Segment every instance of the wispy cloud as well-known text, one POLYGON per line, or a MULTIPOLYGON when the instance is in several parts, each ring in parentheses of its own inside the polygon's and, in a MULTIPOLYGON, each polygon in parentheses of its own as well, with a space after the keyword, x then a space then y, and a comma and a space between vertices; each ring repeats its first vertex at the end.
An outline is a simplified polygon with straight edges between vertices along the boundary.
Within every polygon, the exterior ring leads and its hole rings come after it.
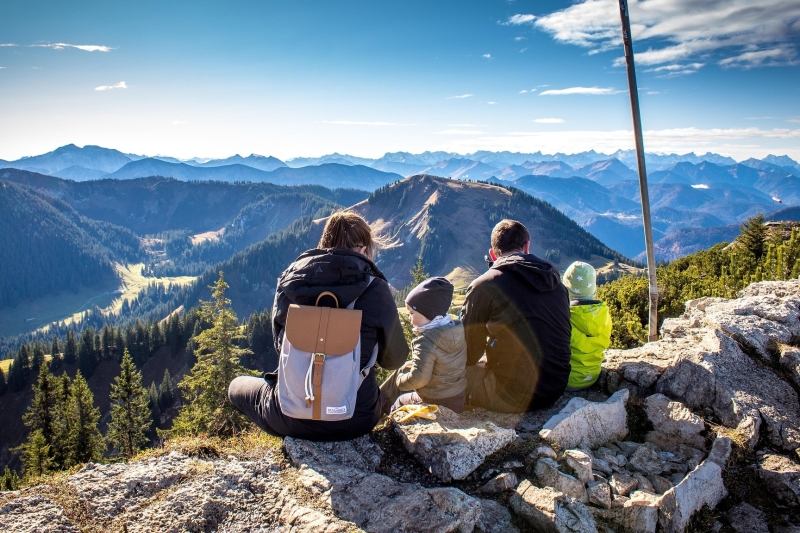
POLYGON ((530 91, 524 89, 520 91, 519 90, 519 94, 524 94, 529 92, 530 91))
POLYGON ((452 96, 445 98, 448 99, 465 99, 474 96, 473 94, 463 94, 461 95, 452 96))
POLYGON ((571 88, 545 90, 538 95, 540 96, 571 95, 608 95, 615 94, 619 92, 612 88, 590 87, 569 87, 571 88))
POLYGON ((473 124, 450 124, 447 126, 454 127, 474 127, 477 125, 473 124))
POLYGON ((498 105, 497 102, 492 101, 488 101, 487 104, 490 105, 498 105))
POLYGON ((668 78, 681 76, 695 73, 706 64, 703 63, 695 62, 696 63, 682 64, 678 63, 660 66, 655 68, 644 70, 647 72, 651 72, 660 73, 660 77, 668 78))
POLYGON ((518 42, 519 42, 527 39, 523 36, 518 36, 513 39, 518 42))
POLYGON ((492 55, 489 53, 485 53, 487 54, 483 54, 482 57, 488 59, 493 59, 492 55))
POLYGON ((128 88, 125 81, 122 81, 114 85, 107 85, 99 86, 94 89, 97 91, 103 91, 117 89, 126 89, 128 88))
POLYGON ((560 118, 538 118, 533 120, 533 122, 537 123, 546 124, 560 124, 565 122, 565 120, 560 118))
MULTIPOLYGON (((632 20, 636 22, 632 28, 633 38, 641 45, 651 45, 648 49, 637 54, 637 63, 644 65, 656 65, 702 58, 714 53, 723 58, 718 61, 724 67, 747 68, 795 64, 800 33, 800 4, 795 0, 734 0, 698 2, 694 0, 630 0, 629 5, 632 20)), ((619 48, 619 15, 617 0, 580 0, 571 6, 537 18, 533 23, 539 29, 551 35, 557 41, 590 48, 597 52, 619 48)), ((625 63, 617 58, 616 65, 625 63)))
POLYGON ((0 43, 0 47, 14 47, 19 46, 19 45, 12 43, 0 43))
POLYGON ((533 24, 537 17, 531 14, 515 14, 507 19, 506 21, 500 24, 507 25, 516 25, 533 24))
POLYGON ((465 130, 451 129, 449 130, 445 130, 433 133, 439 135, 478 135, 483 134, 486 132, 474 130, 465 130))
POLYGON ((77 45, 65 43, 48 43, 44 44, 34 44, 28 46, 50 48, 57 50, 68 48, 73 48, 89 52, 108 52, 115 49, 111 47, 102 45, 77 45))
POLYGON ((387 122, 377 121, 358 121, 340 120, 335 121, 320 121, 324 124, 343 125, 373 126, 415 126, 418 124, 402 123, 387 122))

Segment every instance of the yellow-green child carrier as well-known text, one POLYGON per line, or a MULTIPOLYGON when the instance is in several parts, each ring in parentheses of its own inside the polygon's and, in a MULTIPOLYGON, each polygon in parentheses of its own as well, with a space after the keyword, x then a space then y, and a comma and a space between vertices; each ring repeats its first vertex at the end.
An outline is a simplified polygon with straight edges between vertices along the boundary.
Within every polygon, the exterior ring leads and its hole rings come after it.
POLYGON ((568 387, 572 389, 579 389, 589 387, 597 381, 604 357, 604 350, 609 347, 612 327, 612 323, 608 307, 604 302, 589 302, 573 301, 570 311, 570 319, 572 328, 570 344, 571 350, 571 370, 568 383, 568 387))

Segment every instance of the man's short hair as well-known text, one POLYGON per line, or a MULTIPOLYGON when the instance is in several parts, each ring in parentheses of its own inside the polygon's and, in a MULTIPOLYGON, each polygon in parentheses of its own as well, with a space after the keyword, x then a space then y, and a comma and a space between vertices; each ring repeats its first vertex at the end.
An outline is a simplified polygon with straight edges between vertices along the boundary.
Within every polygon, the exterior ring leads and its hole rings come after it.
POLYGON ((517 221, 508 219, 504 219, 497 224, 493 229, 491 236, 491 245, 493 250, 497 253, 503 254, 511 252, 522 251, 525 244, 530 241, 530 235, 526 227, 521 223, 517 221))

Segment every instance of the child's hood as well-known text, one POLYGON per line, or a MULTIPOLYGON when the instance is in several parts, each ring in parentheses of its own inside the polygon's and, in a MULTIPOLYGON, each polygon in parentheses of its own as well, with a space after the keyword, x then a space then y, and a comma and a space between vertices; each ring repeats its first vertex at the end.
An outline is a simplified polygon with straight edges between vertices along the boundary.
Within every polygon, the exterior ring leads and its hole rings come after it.
POLYGON ((454 318, 453 323, 422 331, 421 334, 441 350, 447 353, 453 353, 458 351, 465 347, 465 339, 463 326, 460 320, 454 318))

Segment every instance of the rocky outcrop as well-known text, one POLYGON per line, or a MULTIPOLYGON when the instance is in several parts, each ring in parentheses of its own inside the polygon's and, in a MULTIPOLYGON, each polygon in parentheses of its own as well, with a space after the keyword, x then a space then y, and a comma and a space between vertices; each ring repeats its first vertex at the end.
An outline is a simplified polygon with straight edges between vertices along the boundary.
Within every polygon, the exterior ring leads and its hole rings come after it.
MULTIPOLYGON (((486 457, 504 447, 514 440, 517 435, 513 427, 502 427, 492 421, 477 417, 473 414, 458 415, 445 407, 440 407, 436 420, 413 418, 409 422, 397 423, 406 414, 399 412, 393 415, 396 433, 400 436, 406 449, 435 476, 446 482, 464 479, 483 463, 486 457)), ((514 422, 520 419, 516 417, 514 422)))
POLYGON ((539 433, 542 439, 553 443, 562 448, 571 448, 579 446, 594 447, 607 442, 623 439, 628 432, 626 405, 629 395, 628 390, 621 390, 613 394, 605 403, 590 402, 580 397, 573 398, 561 412, 546 422, 539 433))
POLYGON ((781 346, 792 342, 800 336, 800 279, 784 282, 764 282, 751 285, 737 299, 703 298, 687 302, 686 311, 680 318, 665 320, 662 329, 662 339, 631 350, 609 350, 605 380, 610 391, 625 387, 639 393, 654 390, 693 409, 707 409, 724 425, 744 432, 751 447, 756 444, 761 433, 774 446, 790 452, 800 447, 800 404, 792 380, 784 380, 785 368, 795 360, 791 350, 784 350, 787 362, 781 367, 781 346))

